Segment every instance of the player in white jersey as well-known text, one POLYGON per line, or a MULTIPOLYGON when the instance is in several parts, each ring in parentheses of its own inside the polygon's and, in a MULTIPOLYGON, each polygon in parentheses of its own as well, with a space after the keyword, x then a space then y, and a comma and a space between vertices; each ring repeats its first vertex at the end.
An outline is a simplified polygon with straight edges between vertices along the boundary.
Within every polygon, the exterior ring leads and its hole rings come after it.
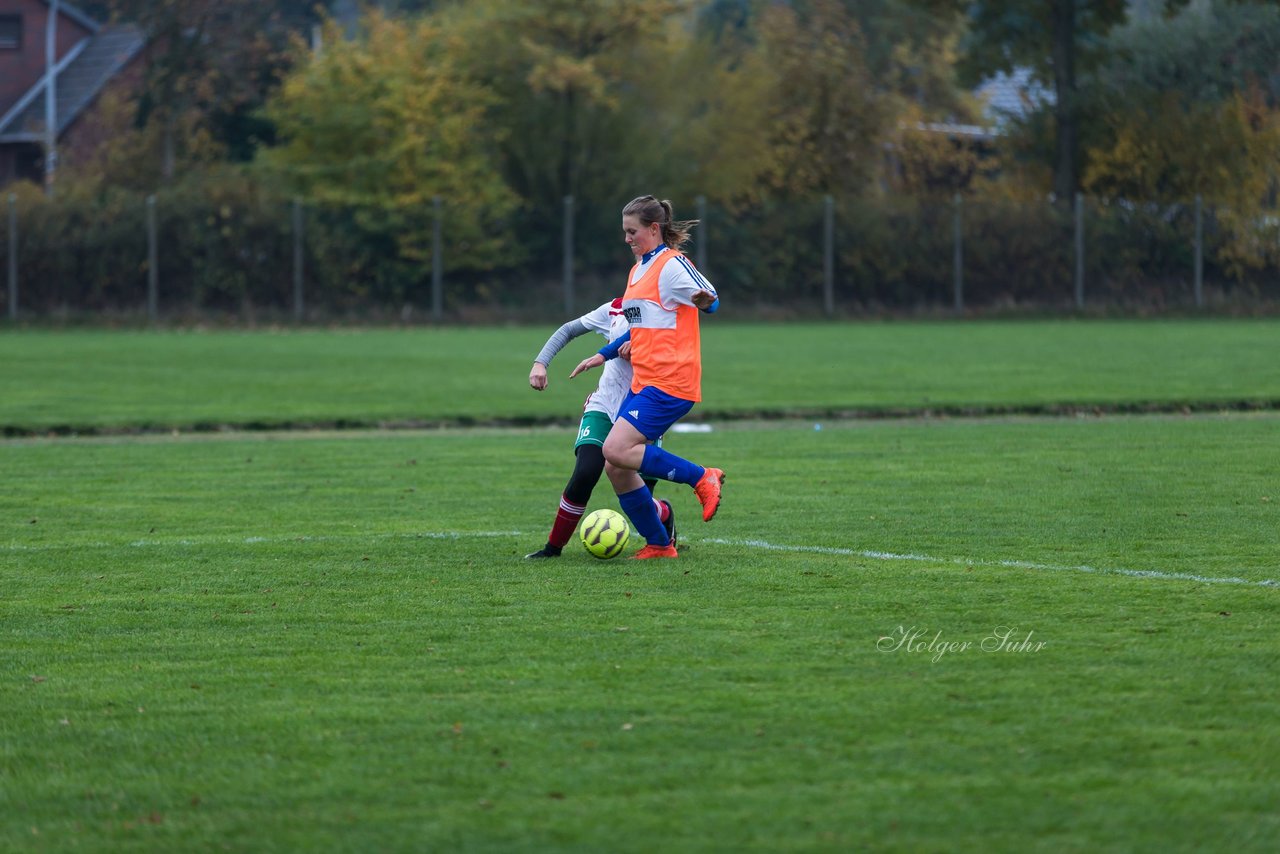
MULTIPOLYGON (((525 556, 532 559, 558 557, 572 536, 585 510, 593 490, 604 470, 603 444, 611 428, 621 402, 630 391, 632 368, 627 359, 612 359, 606 363, 597 387, 587 398, 575 444, 575 468, 562 494, 553 525, 545 547, 525 556)), ((611 342, 628 333, 629 325, 622 311, 622 302, 619 298, 561 326, 547 341, 534 361, 529 377, 530 386, 539 392, 547 387, 547 367, 556 354, 572 339, 593 331, 611 342)), ((668 501, 655 499, 654 503, 664 526, 674 542, 676 535, 673 511, 668 501)))

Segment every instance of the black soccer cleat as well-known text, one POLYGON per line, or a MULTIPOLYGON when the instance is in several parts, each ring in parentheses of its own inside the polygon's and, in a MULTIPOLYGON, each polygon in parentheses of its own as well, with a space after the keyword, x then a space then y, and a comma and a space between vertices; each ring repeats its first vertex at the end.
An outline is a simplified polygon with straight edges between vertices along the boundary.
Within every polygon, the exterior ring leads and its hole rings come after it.
POLYGON ((669 538, 671 546, 678 547, 678 535, 675 523, 674 514, 674 510, 669 502, 665 500, 660 500, 660 503, 666 506, 668 513, 667 519, 663 524, 669 538))
POLYGON ((526 559, 539 559, 560 557, 562 552, 561 548, 548 544, 542 548, 525 556, 526 559))

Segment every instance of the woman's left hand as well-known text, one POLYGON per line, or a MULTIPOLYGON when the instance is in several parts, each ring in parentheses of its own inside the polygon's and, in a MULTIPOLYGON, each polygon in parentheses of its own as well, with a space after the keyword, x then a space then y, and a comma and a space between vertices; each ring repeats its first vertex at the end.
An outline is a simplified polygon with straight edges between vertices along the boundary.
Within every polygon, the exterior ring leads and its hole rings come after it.
POLYGON ((596 353, 584 360, 574 369, 570 375, 570 380, 585 371, 603 365, 606 359, 598 353, 596 353))

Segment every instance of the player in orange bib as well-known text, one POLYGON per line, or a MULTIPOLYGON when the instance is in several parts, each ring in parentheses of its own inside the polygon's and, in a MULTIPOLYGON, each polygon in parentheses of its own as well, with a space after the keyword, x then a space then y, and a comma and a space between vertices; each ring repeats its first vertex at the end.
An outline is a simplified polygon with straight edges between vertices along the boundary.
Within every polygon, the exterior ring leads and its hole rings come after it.
POLYGON ((623 510, 648 543, 635 558, 678 558, 678 553, 663 527, 642 476, 690 484, 702 505, 704 521, 710 521, 719 507, 724 471, 695 464, 652 444, 701 399, 700 309, 712 313, 719 306, 716 290, 680 251, 695 222, 675 222, 670 202, 645 195, 630 202, 622 211, 623 236, 636 258, 622 303, 630 331, 580 363, 570 377, 615 358, 623 347, 629 347, 633 374, 630 394, 623 400, 603 449, 609 477, 623 510))

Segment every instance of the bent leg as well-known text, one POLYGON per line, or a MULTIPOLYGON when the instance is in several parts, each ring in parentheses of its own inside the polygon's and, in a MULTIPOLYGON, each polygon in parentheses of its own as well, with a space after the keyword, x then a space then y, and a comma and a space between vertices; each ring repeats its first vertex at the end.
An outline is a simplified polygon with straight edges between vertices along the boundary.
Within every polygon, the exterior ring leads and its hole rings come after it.
MULTIPOLYGON (((657 478, 691 485, 703 508, 703 520, 710 521, 719 506, 724 473, 717 469, 707 469, 648 443, 659 438, 677 421, 692 409, 694 401, 673 397, 652 386, 647 386, 625 398, 612 429, 603 446, 610 478, 619 496, 630 495, 637 482, 625 472, 637 472, 642 478, 657 478)), ((647 529, 637 524, 642 533, 647 529)))
POLYGON ((629 470, 634 472, 639 470, 644 458, 648 440, 633 423, 620 417, 614 424, 603 446, 604 457, 609 464, 617 468, 629 470))
POLYGON ((670 537, 662 521, 651 491, 636 471, 618 467, 606 461, 605 470, 618 497, 620 507, 649 545, 663 546, 669 544, 670 537))
MULTIPOLYGON (((703 467, 675 455, 657 445, 652 444, 636 425, 624 417, 619 416, 604 443, 604 455, 609 464, 620 469, 636 471, 645 479, 660 479, 692 485, 696 484, 704 475, 703 467)), ((617 488, 618 483, 611 474, 610 478, 617 488)))

